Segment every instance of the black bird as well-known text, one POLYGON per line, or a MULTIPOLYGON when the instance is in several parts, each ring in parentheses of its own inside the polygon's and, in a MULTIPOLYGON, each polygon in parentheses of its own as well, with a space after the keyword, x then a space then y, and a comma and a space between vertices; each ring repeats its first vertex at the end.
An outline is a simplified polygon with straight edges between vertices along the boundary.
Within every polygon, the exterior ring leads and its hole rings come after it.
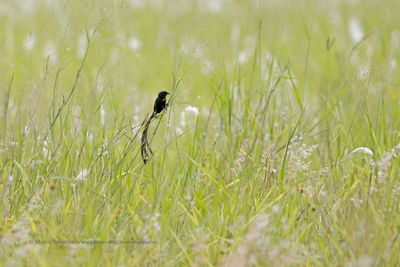
POLYGON ((146 164, 151 153, 151 156, 153 153, 148 142, 148 129, 151 122, 156 116, 158 114, 162 112, 168 105, 166 101, 167 100, 166 98, 169 93, 166 91, 161 91, 158 95, 157 99, 155 101, 152 114, 145 124, 141 140, 141 153, 144 164, 146 164))
POLYGON ((169 93, 166 91, 161 91, 158 95, 157 99, 155 101, 154 106, 153 110, 154 109, 153 113, 150 118, 152 119, 154 117, 159 113, 161 113, 168 105, 166 102, 167 99, 166 98, 169 93))

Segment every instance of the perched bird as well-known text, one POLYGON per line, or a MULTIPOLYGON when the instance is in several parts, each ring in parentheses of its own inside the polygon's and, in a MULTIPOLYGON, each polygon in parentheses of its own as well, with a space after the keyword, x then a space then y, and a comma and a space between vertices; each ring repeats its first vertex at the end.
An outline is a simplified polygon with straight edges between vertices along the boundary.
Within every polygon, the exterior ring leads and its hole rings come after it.
POLYGON ((150 118, 152 119, 154 117, 159 113, 161 113, 168 105, 166 102, 167 99, 166 98, 169 93, 166 91, 161 91, 158 95, 157 99, 155 101, 154 106, 153 110, 154 109, 153 113, 150 118))
POLYGON ((166 91, 161 91, 158 95, 157 99, 155 101, 153 109, 153 113, 147 121, 144 127, 141 140, 141 153, 144 164, 146 164, 149 158, 153 153, 148 142, 148 129, 151 122, 156 116, 158 114, 162 112, 168 106, 166 97, 169 93, 166 91))

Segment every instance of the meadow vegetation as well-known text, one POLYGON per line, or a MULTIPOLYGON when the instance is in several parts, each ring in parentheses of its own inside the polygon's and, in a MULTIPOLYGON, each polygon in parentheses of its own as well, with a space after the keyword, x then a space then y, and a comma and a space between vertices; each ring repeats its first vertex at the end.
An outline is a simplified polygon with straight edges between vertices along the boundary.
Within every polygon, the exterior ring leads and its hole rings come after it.
POLYGON ((398 266, 400 262, 400 182, 399 178, 400 128, 400 86, 398 62, 400 58, 400 3, 396 1, 374 1, 174 0, 59 0, 3 0, 0 6, 0 266, 363 266, 398 266), (163 90, 171 92, 169 108, 150 125, 149 138, 154 155, 145 166, 140 157, 141 123, 151 112, 157 93, 163 90), (148 244, 107 244, 108 241, 153 242, 148 244))

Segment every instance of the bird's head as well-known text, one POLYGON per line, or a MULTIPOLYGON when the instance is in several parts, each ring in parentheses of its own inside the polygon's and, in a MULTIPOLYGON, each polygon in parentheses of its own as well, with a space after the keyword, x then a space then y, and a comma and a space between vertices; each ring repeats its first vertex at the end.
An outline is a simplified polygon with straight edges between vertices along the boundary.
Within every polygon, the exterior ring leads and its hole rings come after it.
POLYGON ((166 98, 167 95, 169 94, 171 94, 166 91, 161 91, 160 93, 159 91, 158 97, 163 99, 166 98))

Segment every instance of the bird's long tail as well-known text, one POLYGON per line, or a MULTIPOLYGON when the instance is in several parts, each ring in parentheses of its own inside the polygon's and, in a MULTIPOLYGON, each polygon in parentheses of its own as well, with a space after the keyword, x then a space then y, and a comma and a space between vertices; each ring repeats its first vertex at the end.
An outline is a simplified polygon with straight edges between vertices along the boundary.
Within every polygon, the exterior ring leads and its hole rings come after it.
POLYGON ((152 120, 155 118, 156 114, 154 111, 147 121, 144 127, 144 128, 141 139, 141 153, 144 164, 146 164, 151 153, 151 156, 153 153, 150 146, 148 142, 148 129, 152 120), (149 153, 150 151, 150 155, 149 153))

